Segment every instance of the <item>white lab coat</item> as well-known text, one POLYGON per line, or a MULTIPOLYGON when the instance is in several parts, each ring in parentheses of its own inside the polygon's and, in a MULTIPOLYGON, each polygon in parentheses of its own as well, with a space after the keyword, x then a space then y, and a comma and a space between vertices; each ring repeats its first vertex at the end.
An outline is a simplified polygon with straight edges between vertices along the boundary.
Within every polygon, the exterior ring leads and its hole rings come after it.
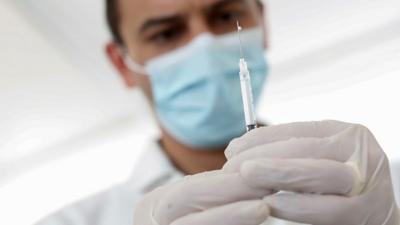
MULTIPOLYGON (((140 159, 131 177, 125 182, 117 185, 107 190, 68 206, 38 222, 36 225, 128 225, 133 225, 133 214, 135 206, 144 194, 163 184, 182 178, 183 174, 179 171, 175 169, 160 147, 157 142, 152 142, 140 159)), ((271 218, 262 225, 300 225, 297 223, 292 223, 271 218)))

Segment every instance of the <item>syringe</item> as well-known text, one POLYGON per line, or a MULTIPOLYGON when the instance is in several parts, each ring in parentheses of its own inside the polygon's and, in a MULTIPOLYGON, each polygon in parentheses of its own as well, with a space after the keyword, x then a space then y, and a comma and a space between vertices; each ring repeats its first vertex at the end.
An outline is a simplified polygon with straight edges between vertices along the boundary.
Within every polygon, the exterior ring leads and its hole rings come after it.
POLYGON ((241 29, 242 29, 237 20, 237 28, 239 40, 241 57, 239 61, 239 65, 240 71, 239 73, 240 77, 241 89, 243 105, 246 125, 247 132, 256 128, 257 128, 257 124, 256 120, 254 107, 253 102, 252 90, 251 85, 251 81, 250 74, 247 67, 247 64, 244 58, 243 53, 241 40, 240 33, 241 29))

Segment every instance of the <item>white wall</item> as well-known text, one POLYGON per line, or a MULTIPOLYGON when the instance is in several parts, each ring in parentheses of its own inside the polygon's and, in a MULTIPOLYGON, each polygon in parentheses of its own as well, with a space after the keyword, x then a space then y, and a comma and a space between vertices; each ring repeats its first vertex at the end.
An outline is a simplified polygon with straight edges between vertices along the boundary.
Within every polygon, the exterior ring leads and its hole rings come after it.
MULTIPOLYGON (((102 54, 102 45, 99 41, 88 49, 83 50, 80 46, 61 37, 53 37, 51 27, 44 27, 47 23, 51 24, 63 15, 55 9, 47 8, 43 12, 33 15, 34 11, 25 12, 25 5, 20 5, 15 1, 0 1, 0 179, 0 224, 30 224, 62 205, 93 193, 124 179, 129 175, 136 160, 146 142, 155 131, 152 121, 148 119, 146 107, 140 95, 135 91, 126 91, 116 74, 109 68, 102 54), (41 21, 34 16, 49 13, 56 13, 41 21), (86 65, 91 63, 93 69, 97 63, 101 69, 91 71, 86 65), (92 62, 88 55, 97 56, 92 62)), ((102 40, 106 39, 105 27, 98 23, 103 30, 102 40)), ((73 39, 79 42, 81 38, 77 36, 73 39)), ((87 37, 81 39, 91 42, 87 37)))
MULTIPOLYGON (((103 5, 97 0, 82 1, 78 0, 61 1, 43 0, 0 0, 0 119, 0 212, 9 212, 0 216, 0 224, 29 224, 51 211, 63 205, 123 180, 129 175, 141 148, 157 133, 147 107, 138 92, 126 90, 103 56, 103 45, 108 36, 103 17, 103 5)), ((261 104, 260 117, 276 123, 298 120, 315 120, 328 118, 363 123, 371 128, 392 160, 398 162, 400 142, 396 131, 400 124, 398 103, 400 76, 400 1, 396 0, 269 0, 270 46, 271 77, 261 104)), ((393 164, 399 172, 400 165, 393 164)), ((400 177, 393 177, 399 183, 400 177)))
MULTIPOLYGON (((0 160, 2 167, 7 166, 7 172, 0 174, 0 183, 4 182, 6 177, 11 177, 16 170, 23 170, 24 166, 18 163, 23 159, 33 163, 62 153, 58 146, 72 142, 88 132, 104 132, 124 120, 142 121, 143 115, 146 111, 139 107, 143 101, 136 91, 126 91, 116 74, 110 68, 103 55, 102 48, 107 36, 100 20, 96 30, 103 31, 100 40, 85 48, 81 48, 81 38, 77 37, 70 42, 62 35, 73 29, 74 22, 70 23, 60 20, 60 24, 69 24, 69 27, 56 27, 65 30, 61 33, 51 27, 46 21, 58 21, 57 16, 63 16, 56 9, 46 8, 45 11, 55 13, 48 15, 43 11, 38 12, 37 16, 44 15, 50 16, 41 21, 33 15, 25 13, 24 5, 20 6, 10 2, 4 2, 1 6, 0 21, 2 29, 0 39, 1 46, 0 59, 1 88, 0 101, 2 103, 0 113, 0 160), (83 65, 90 64, 93 69, 97 64, 101 69, 91 70, 83 65), (59 37, 53 37, 52 32, 57 33, 59 37), (137 110, 132 102, 137 102, 137 110), (37 156, 38 152, 47 152, 37 156)), ((77 29, 75 35, 83 36, 86 34, 77 29)), ((90 36, 82 39, 90 44, 90 36)), ((74 151, 69 149, 65 153, 74 151)), ((67 7, 60 4, 58 7, 67 7)), ((31 4, 35 6, 40 4, 31 4)))

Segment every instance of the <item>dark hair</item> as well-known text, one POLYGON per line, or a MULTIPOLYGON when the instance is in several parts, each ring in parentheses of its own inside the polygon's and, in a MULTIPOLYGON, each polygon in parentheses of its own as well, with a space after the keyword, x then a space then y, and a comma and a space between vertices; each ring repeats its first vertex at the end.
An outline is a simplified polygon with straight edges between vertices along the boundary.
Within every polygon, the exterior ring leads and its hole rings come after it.
POLYGON ((106 17, 107 23, 111 33, 113 40, 117 43, 122 45, 123 43, 119 30, 119 24, 120 20, 118 6, 118 0, 106 0, 106 17))

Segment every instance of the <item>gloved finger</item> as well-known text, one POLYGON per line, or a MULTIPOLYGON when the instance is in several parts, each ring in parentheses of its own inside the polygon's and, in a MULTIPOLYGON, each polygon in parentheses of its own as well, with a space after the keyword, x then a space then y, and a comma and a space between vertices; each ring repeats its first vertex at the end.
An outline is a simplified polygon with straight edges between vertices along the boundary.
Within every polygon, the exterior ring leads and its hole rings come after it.
POLYGON ((240 173, 245 181, 251 186, 258 188, 263 188, 271 190, 284 191, 290 191, 304 193, 331 194, 344 195, 350 194, 357 183, 357 177, 354 169, 346 164, 330 160, 318 159, 257 159, 255 160, 247 161, 241 166, 240 173))
POLYGON ((259 225, 267 219, 269 215, 269 210, 266 204, 261 200, 254 200, 252 201, 245 201, 233 203, 209 209, 201 212, 189 214, 174 221, 171 225, 211 225, 218 224, 241 225, 259 225))
POLYGON ((162 197, 163 193, 164 193, 168 190, 169 186, 167 184, 166 186, 162 186, 155 189, 149 194, 145 195, 139 202, 134 212, 134 224, 143 224, 162 225, 157 222, 154 221, 153 212, 153 208, 157 205, 158 199, 162 197))
POLYGON ((224 165, 223 170, 226 172, 233 172, 238 171, 242 163, 248 160, 263 158, 304 158, 325 159, 336 160, 334 161, 345 162, 350 157, 353 151, 352 149, 345 149, 349 146, 343 146, 340 141, 335 141, 334 136, 329 138, 295 138, 285 141, 256 146, 232 158, 224 165))
POLYGON ((350 225, 355 224, 353 225, 360 224, 358 216, 369 216, 367 215, 355 215, 356 205, 354 205, 352 199, 347 197, 331 195, 324 195, 302 194, 284 192, 265 197, 264 200, 268 205, 270 209, 271 216, 282 219, 296 222, 309 224, 328 225, 345 224, 350 225))
POLYGON ((337 121, 329 120, 313 122, 300 122, 278 125, 258 128, 251 131, 239 138, 232 140, 225 151, 225 156, 229 159, 245 150, 261 145, 282 141, 288 140, 292 138, 323 138, 332 136, 344 130, 348 127, 352 125, 347 123, 337 121))
POLYGON ((267 195, 272 194, 270 190, 258 188, 254 188, 247 185, 238 173, 226 174, 216 170, 215 172, 191 176, 174 185, 165 193, 156 206, 153 214, 155 219, 159 222, 160 225, 168 224, 176 219, 188 214, 205 210, 206 209, 231 203, 239 201, 259 199, 267 195))

